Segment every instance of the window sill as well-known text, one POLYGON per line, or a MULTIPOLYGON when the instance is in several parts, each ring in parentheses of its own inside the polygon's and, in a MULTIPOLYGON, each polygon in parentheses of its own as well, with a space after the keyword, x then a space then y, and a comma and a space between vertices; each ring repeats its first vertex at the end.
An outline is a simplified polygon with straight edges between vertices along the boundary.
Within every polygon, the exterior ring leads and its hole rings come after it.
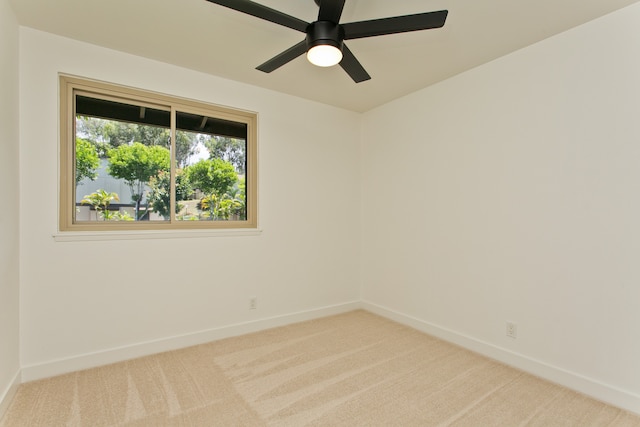
POLYGON ((194 238, 221 237, 250 236, 256 236, 261 235, 262 230, 258 229, 235 229, 213 230, 164 230, 160 231, 156 230, 144 231, 114 231, 92 232, 60 232, 52 235, 53 239, 57 242, 92 241, 127 240, 175 239, 194 238))

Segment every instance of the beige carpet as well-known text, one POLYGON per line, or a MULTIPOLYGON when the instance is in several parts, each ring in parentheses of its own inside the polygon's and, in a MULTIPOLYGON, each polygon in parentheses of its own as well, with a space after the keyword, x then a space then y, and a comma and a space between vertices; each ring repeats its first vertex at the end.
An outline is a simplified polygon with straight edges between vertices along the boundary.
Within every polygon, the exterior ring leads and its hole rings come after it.
POLYGON ((348 313, 83 371, 21 385, 0 426, 384 426, 640 426, 640 417, 607 405, 364 311, 348 313))

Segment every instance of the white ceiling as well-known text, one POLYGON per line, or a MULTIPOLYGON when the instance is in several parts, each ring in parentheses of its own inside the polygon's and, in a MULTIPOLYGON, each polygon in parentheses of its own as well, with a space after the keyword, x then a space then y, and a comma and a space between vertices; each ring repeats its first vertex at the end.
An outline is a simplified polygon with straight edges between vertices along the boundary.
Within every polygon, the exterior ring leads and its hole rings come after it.
MULTIPOLYGON (((447 9, 449 13, 446 25, 440 29, 353 40, 345 42, 373 78, 356 85, 340 67, 319 68, 312 65, 302 56, 269 74, 254 70, 257 65, 304 39, 303 33, 265 21, 201 0, 10 0, 21 25, 204 72, 359 112, 365 111, 536 42, 639 1, 631 0, 347 0, 341 23, 447 9)), ((313 0, 259 0, 262 4, 309 22, 317 20, 317 7, 313 0)))

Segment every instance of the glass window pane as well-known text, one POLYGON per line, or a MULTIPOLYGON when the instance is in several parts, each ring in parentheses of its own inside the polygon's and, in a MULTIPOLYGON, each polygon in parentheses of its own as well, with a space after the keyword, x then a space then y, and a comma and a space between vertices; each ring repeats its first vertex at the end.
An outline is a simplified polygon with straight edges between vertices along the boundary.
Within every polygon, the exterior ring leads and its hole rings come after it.
POLYGON ((178 204, 176 219, 183 221, 244 221, 247 216, 246 187, 247 124, 178 111, 177 115, 176 148, 177 153, 176 188, 175 198, 178 204))
POLYGON ((76 95, 75 138, 75 222, 108 221, 163 221, 169 219, 167 215, 169 200, 163 194, 170 194, 169 182, 170 166, 170 111, 85 96, 76 95))

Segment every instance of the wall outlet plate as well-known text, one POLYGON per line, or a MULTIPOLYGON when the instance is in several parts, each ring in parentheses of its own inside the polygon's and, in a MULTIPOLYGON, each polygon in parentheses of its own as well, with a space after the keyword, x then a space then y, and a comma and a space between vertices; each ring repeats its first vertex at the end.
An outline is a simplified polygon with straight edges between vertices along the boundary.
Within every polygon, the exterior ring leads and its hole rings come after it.
POLYGON ((513 339, 517 338, 517 325, 513 322, 507 321, 506 324, 506 333, 507 337, 509 337, 513 339))

